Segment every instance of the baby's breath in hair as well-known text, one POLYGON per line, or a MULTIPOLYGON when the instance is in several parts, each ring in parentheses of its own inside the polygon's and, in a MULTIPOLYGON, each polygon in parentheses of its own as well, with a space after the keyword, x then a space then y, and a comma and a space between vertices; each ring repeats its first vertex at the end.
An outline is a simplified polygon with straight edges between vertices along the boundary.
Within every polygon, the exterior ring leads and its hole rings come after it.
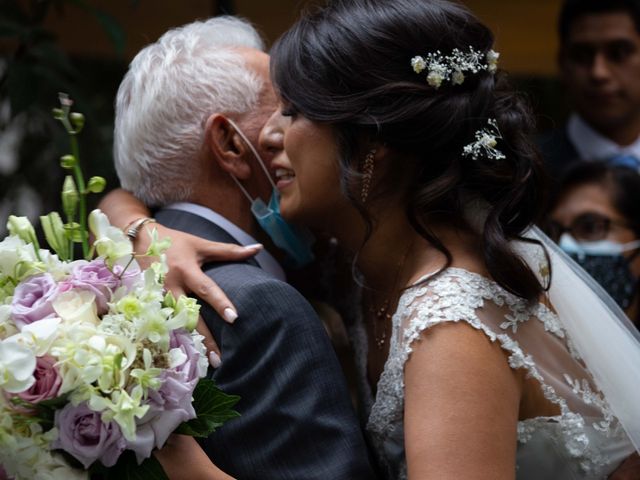
POLYGON ((487 71, 493 74, 497 69, 497 62, 500 54, 491 49, 486 55, 479 51, 474 50, 473 47, 469 46, 469 52, 464 52, 458 49, 453 49, 451 54, 446 56, 439 51, 427 53, 425 57, 421 56, 416 56, 411 59, 411 65, 415 73, 419 74, 426 70, 427 72, 427 83, 436 89, 440 87, 443 82, 450 81, 454 85, 459 85, 463 83, 465 79, 465 72, 474 74, 480 71, 487 71))
POLYGON ((505 159, 506 157, 503 152, 496 148, 497 144, 497 140, 502 138, 495 119, 487 119, 488 127, 479 130, 475 132, 475 137, 476 141, 464 146, 463 151, 463 156, 471 156, 473 160, 477 160, 482 157, 496 160, 505 159))

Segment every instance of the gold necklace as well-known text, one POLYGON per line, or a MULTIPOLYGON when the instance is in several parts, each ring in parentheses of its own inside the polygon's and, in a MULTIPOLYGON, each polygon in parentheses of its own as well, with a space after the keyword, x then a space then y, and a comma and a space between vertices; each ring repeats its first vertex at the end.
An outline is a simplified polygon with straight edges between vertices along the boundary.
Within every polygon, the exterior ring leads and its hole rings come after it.
POLYGON ((372 298, 369 299, 369 311, 373 316, 373 326, 374 342, 378 350, 382 350, 387 340, 387 330, 392 318, 390 311, 392 306, 399 300, 400 294, 398 287, 401 274, 404 269, 405 264, 409 254, 413 247, 414 242, 412 241, 400 260, 397 265, 393 283, 393 287, 380 306, 376 308, 372 298), (382 325, 382 329, 381 333, 378 332, 380 322, 382 325))

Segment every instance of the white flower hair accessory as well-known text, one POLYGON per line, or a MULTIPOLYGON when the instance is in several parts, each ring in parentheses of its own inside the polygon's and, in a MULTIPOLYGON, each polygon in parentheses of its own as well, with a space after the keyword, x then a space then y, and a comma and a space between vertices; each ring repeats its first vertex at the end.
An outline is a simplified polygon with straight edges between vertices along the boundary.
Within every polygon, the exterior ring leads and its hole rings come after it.
POLYGON ((465 81, 465 72, 477 73, 480 71, 487 71, 493 74, 497 71, 497 64, 500 54, 494 50, 490 50, 486 55, 479 51, 474 50, 473 47, 469 46, 469 52, 463 52, 456 48, 452 51, 451 55, 445 56, 439 51, 428 53, 425 57, 421 56, 416 56, 411 59, 411 65, 414 71, 419 74, 426 70, 427 72, 427 83, 436 89, 440 87, 443 82, 450 81, 454 85, 460 85, 465 81))
POLYGON ((483 128, 475 132, 475 137, 476 141, 463 147, 463 156, 471 156, 473 160, 477 160, 481 157, 487 158, 495 160, 505 159, 506 157, 503 152, 496 148, 497 144, 497 140, 502 138, 495 119, 488 119, 488 128, 483 128))

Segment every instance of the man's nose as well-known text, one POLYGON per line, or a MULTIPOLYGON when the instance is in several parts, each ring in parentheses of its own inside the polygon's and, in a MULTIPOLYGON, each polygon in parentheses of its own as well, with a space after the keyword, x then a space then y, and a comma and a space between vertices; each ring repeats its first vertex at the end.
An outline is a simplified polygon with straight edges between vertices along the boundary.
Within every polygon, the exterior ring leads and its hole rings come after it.
POLYGON ((258 141, 261 148, 270 152, 275 153, 283 149, 284 134, 283 123, 285 117, 281 115, 279 109, 272 114, 272 115, 261 130, 258 141))
POLYGON ((596 52, 594 56, 591 64, 590 73, 592 78, 597 81, 605 81, 609 79, 611 74, 609 62, 606 56, 603 52, 596 52))

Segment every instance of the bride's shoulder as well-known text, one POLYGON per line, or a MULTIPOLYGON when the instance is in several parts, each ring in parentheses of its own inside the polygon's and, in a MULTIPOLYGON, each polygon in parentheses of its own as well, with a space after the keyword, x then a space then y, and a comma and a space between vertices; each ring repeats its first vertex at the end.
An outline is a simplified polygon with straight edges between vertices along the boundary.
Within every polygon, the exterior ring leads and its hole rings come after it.
POLYGON ((422 324, 426 322, 430 324, 445 321, 464 321, 478 327, 482 323, 494 326, 503 323, 506 316, 527 318, 537 315, 539 307, 509 292, 484 273, 457 266, 453 266, 423 276, 404 292, 399 302, 398 311, 404 325, 408 322, 422 324))
POLYGON ((435 300, 461 295, 460 300, 471 298, 495 298, 504 297, 509 293, 494 281, 484 269, 465 266, 455 265, 424 274, 417 279, 407 290, 407 297, 415 299, 425 297, 435 300))

